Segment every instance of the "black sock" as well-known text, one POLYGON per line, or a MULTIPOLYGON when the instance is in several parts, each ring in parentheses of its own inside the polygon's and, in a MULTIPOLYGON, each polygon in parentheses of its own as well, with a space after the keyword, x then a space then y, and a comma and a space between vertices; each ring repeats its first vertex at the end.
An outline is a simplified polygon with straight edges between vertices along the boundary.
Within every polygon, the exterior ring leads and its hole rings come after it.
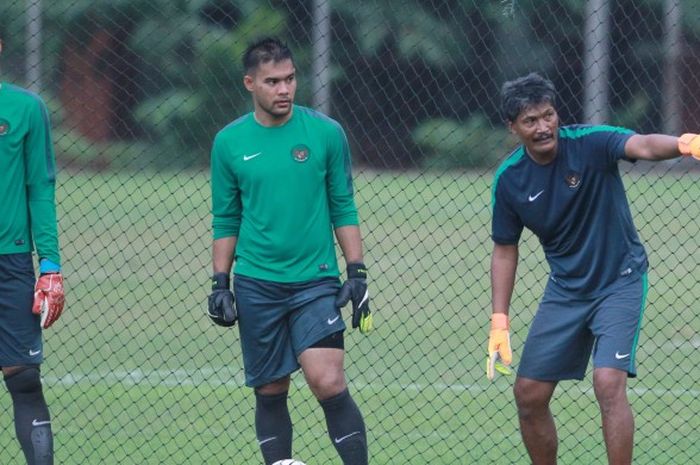
POLYGON ((256 407, 255 422, 257 439, 266 465, 269 465, 280 460, 292 458, 292 424, 287 405, 287 392, 276 395, 263 395, 256 392, 256 407))
POLYGON ((5 382, 13 402, 15 426, 16 435, 29 465, 53 465, 53 437, 51 429, 49 412, 43 395, 40 378, 39 368, 32 366, 5 377, 5 382))
POLYGON ((320 402, 325 414, 329 435, 342 460, 344 465, 367 465, 368 461, 367 441, 365 427, 361 413, 347 389, 335 396, 320 402))

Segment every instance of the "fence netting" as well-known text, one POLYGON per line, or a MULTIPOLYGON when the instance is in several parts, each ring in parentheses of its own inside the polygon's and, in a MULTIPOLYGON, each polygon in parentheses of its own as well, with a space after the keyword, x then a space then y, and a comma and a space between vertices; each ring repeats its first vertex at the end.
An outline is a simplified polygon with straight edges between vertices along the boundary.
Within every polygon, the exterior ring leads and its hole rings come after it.
MULTIPOLYGON (((209 154, 215 132, 253 107, 242 82, 241 54, 252 40, 273 34, 282 38, 294 51, 298 82, 297 103, 324 111, 343 125, 349 140, 376 330, 369 335, 346 332, 346 368, 349 387, 366 420, 371 464, 526 464, 529 460, 521 439, 512 389, 514 376, 484 377, 490 312, 491 186, 495 170, 516 144, 498 112, 501 83, 536 70, 556 84, 562 123, 608 123, 647 133, 700 132, 700 0, 561 0, 370 0, 355 2, 326 0, 4 0, 0 3, 1 79, 38 91, 50 109, 58 168, 57 203, 67 303, 63 317, 44 334, 46 359, 41 372, 54 427, 56 464, 262 464, 255 435, 253 391, 244 386, 238 328, 215 327, 205 314, 211 268, 209 154)), ((637 356, 639 377, 629 381, 629 395, 635 415, 635 464, 688 464, 700 457, 700 389, 698 385, 700 239, 700 164, 689 159, 655 164, 619 162, 633 215, 650 260, 649 291, 637 356)), ((551 405, 558 427, 560 463, 607 463, 590 369, 583 382, 561 382, 551 405)), ((289 404, 294 425, 294 456, 310 465, 340 463, 327 435, 322 411, 299 373, 294 374, 289 404)), ((536 238, 526 232, 521 243, 518 277, 510 311, 516 365, 549 271, 536 238)), ((0 463, 24 463, 13 429, 10 396, 0 394, 0 463)))

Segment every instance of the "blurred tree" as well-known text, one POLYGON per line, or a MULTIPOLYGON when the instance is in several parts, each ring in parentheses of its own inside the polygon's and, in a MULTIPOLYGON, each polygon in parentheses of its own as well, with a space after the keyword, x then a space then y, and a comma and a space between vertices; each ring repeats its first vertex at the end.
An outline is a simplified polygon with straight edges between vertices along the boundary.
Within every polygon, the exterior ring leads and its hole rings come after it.
MULTIPOLYGON (((469 128, 500 127, 499 90, 502 82, 530 71, 539 71, 554 81, 559 91, 560 111, 564 123, 583 120, 585 0, 369 0, 355 3, 332 0, 332 25, 331 114, 345 124, 357 161, 378 167, 402 167, 425 166, 423 158, 435 153, 415 144, 418 127, 469 128)), ((300 83, 297 102, 311 105, 311 50, 314 0, 54 0, 44 9, 42 65, 50 91, 63 92, 65 129, 100 139, 140 140, 161 146, 157 150, 166 160, 181 152, 185 158, 207 162, 210 141, 217 129, 251 107, 241 83, 240 54, 252 38, 277 33, 290 43, 296 55, 300 83), (85 127, 100 126, 109 130, 92 133, 85 127)), ((641 131, 660 130, 664 47, 664 0, 611 0, 610 106, 612 123, 634 120, 641 131)), ((21 82, 25 58, 24 37, 26 1, 0 1, 0 26, 7 36, 2 72, 21 82)), ((679 0, 683 9, 683 40, 688 44, 681 58, 681 92, 689 93, 698 84, 691 65, 700 61, 700 0, 679 0)), ((700 120, 686 107, 683 120, 700 120)))

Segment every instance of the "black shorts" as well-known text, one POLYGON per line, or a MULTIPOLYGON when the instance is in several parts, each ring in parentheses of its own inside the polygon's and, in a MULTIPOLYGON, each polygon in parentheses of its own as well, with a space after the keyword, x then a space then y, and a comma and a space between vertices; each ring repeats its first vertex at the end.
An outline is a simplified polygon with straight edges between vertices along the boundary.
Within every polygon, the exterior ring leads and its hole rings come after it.
POLYGON ((0 366, 4 367, 21 365, 38 364, 43 361, 43 348, 40 321, 40 317, 31 312, 33 301, 35 278, 31 252, 24 253, 0 255, 0 366))
POLYGON ((240 333, 246 381, 247 386, 258 387, 286 376, 300 368, 298 358, 302 352, 332 334, 344 332, 345 326, 339 309, 334 303, 341 284, 337 278, 327 278, 301 283, 278 283, 236 275, 234 275, 234 291, 239 318, 238 322, 240 333))

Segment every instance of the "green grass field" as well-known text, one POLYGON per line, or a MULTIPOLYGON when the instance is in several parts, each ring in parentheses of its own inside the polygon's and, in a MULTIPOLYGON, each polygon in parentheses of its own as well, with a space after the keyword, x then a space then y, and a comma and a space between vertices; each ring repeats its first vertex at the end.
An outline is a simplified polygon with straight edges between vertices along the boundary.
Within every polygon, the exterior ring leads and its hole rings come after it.
MULTIPOLYGON (((57 464, 261 464, 254 433, 252 392, 244 387, 237 329, 227 330, 212 325, 204 314, 210 268, 210 232, 208 175, 202 174, 108 174, 78 173, 62 175, 58 195, 68 310, 54 328, 47 331, 43 377, 52 412, 57 464)), ((352 391, 366 418, 372 465, 528 464, 520 438, 511 388, 513 378, 501 377, 489 384, 483 373, 489 314, 490 206, 490 174, 426 175, 358 172, 356 184, 370 274, 376 330, 369 337, 347 332, 347 373, 352 391)), ((625 175, 632 211, 652 264, 649 299, 638 354, 639 379, 630 381, 630 396, 636 415, 636 464, 688 464, 700 457, 700 392, 696 371, 700 361, 700 319, 697 315, 700 221, 698 174, 651 173, 625 175)), ((607 464, 589 375, 582 383, 564 382, 559 388, 553 406, 559 428, 561 464, 607 464)), ((311 465, 340 464, 326 434, 320 410, 297 373, 289 400, 295 427, 295 456, 311 465)), ((511 315, 516 362, 548 273, 536 240, 527 233, 521 247, 519 274, 511 315)), ((9 395, 0 395, 0 463, 22 463, 12 428, 9 395)))

